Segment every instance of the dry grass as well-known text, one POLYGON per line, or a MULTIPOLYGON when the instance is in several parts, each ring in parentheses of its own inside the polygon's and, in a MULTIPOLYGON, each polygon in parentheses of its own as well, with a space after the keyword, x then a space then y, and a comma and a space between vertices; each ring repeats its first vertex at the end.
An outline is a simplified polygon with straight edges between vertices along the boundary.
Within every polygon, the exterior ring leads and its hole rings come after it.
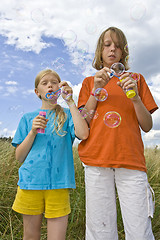
MULTIPOLYGON (((15 160, 15 150, 11 145, 9 140, 0 139, 0 201, 0 240, 15 240, 22 239, 23 230, 22 219, 21 215, 14 212, 11 208, 12 204, 14 200, 17 188, 18 172, 19 164, 15 160)), ((69 217, 69 222, 67 234, 67 240, 84 240, 85 224, 85 196, 84 175, 83 168, 79 159, 77 151, 77 148, 74 148, 75 171, 76 179, 76 190, 71 190, 71 203, 72 211, 69 217)), ((160 150, 156 148, 154 149, 146 149, 145 152, 146 159, 148 171, 148 178, 151 185, 155 192, 156 200, 156 209, 153 221, 152 222, 154 235, 156 240, 160 240, 160 150)), ((123 227, 119 205, 117 200, 118 210, 118 220, 119 240, 124 240, 124 234, 123 227)), ((46 230, 46 221, 44 218, 42 226, 42 236, 40 240, 47 239, 46 230)))

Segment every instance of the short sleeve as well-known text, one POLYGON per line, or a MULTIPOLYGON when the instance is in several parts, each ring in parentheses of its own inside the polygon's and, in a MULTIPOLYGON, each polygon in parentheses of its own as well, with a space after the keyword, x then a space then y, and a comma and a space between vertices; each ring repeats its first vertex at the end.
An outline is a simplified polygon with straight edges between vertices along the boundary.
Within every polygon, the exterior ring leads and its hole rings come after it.
POLYGON ((85 105, 88 100, 90 96, 90 92, 92 91, 93 87, 93 77, 87 77, 89 78, 85 78, 82 84, 82 85, 79 95, 78 104, 78 108, 80 108, 80 107, 85 105))
POLYGON ((20 121, 17 129, 13 139, 12 141, 12 145, 15 147, 20 144, 21 144, 28 134, 27 122, 25 117, 23 116, 20 121))
POLYGON ((152 113, 158 109, 158 108, 157 104, 156 104, 154 99, 148 86, 143 76, 141 75, 140 75, 141 77, 139 82, 138 80, 138 88, 139 94, 143 103, 149 112, 152 113))
POLYGON ((70 131, 72 143, 74 142, 75 136, 75 132, 74 125, 71 113, 70 114, 70 109, 67 114, 68 120, 68 126, 70 131))

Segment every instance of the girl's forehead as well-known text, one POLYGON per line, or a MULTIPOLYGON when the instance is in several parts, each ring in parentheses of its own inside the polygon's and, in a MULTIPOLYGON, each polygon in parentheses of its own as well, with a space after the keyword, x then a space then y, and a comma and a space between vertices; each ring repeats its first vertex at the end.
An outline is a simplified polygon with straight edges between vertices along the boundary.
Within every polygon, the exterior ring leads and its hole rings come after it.
POLYGON ((45 81, 50 81, 50 80, 54 81, 58 81, 56 82, 59 83, 59 81, 57 77, 52 73, 47 73, 46 75, 42 77, 40 81, 47 80, 45 81))
POLYGON ((104 35, 104 41, 109 41, 110 40, 116 42, 118 42, 118 39, 116 33, 109 30, 110 31, 107 31, 104 35))

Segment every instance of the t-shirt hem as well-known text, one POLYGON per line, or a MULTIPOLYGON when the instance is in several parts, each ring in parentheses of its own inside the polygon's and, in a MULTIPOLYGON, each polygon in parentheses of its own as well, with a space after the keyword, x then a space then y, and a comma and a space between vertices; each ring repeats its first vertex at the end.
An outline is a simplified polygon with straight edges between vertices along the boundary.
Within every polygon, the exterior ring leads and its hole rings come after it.
POLYGON ((50 185, 42 185, 44 186, 36 185, 30 185, 16 184, 21 188, 19 189, 28 190, 45 190, 60 189, 64 189, 69 188, 74 189, 76 188, 75 184, 65 185, 58 186, 50 185))
POLYGON ((86 161, 81 159, 81 160, 85 165, 90 166, 98 167, 113 168, 124 168, 133 170, 137 170, 147 172, 147 171, 146 167, 135 166, 123 164, 116 164, 112 163, 114 164, 99 163, 90 163, 86 161))

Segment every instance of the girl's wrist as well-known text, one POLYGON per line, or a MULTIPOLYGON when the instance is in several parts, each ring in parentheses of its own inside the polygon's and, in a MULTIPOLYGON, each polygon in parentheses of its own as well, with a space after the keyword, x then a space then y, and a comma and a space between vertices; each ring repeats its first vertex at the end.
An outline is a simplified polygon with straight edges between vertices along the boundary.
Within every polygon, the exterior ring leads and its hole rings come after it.
POLYGON ((66 101, 69 107, 76 105, 75 104, 74 100, 72 99, 66 101))
POLYGON ((30 135, 35 137, 37 134, 37 129, 35 130, 31 129, 30 134, 29 132, 30 135))

